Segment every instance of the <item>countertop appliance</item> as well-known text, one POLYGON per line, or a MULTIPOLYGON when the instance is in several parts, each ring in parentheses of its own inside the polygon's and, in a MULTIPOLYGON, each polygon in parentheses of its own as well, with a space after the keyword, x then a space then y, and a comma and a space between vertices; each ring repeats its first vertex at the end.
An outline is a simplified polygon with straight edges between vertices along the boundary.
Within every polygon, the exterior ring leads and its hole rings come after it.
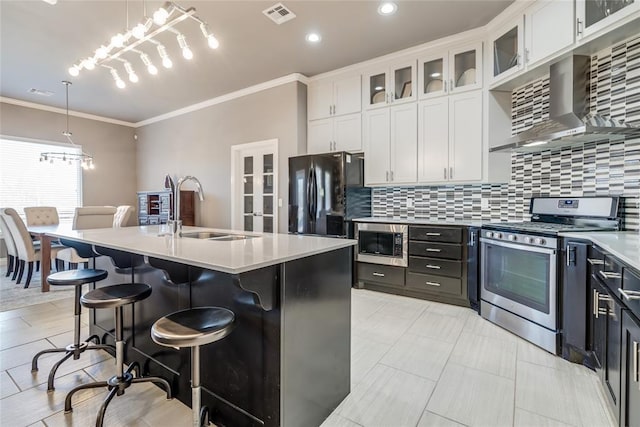
POLYGON ((356 223, 356 235, 358 242, 356 260, 362 262, 405 267, 408 267, 408 225, 400 224, 362 223, 356 223))
POLYGON ((561 319, 561 292, 559 288, 560 256, 561 248, 558 233, 571 231, 618 230, 620 225, 618 197, 533 197, 530 203, 531 222, 514 223, 494 223, 483 225, 481 232, 480 270, 481 276, 481 316, 526 339, 552 353, 558 354, 560 349, 561 319))
POLYGON ((371 216, 371 189, 363 186, 364 180, 363 157, 344 152, 333 152, 333 153, 299 156, 289 158, 289 233, 354 238, 354 233, 352 219, 371 216))

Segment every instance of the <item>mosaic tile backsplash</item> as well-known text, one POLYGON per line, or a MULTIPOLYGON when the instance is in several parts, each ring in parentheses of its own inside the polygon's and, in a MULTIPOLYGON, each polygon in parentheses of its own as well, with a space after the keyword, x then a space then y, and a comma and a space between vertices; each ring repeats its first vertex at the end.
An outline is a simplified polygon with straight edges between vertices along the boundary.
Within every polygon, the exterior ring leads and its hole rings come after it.
MULTIPOLYGON (((640 138, 620 142, 606 141, 532 153, 513 153, 512 158, 511 182, 507 184, 489 184, 445 186, 396 187, 374 188, 372 192, 373 216, 443 220, 477 220, 506 221, 529 220, 529 198, 533 196, 601 196, 610 195, 623 196, 624 229, 640 231, 640 138)), ((590 72, 590 110, 640 127, 640 36, 592 56, 590 72)), ((549 113, 549 89, 548 78, 542 78, 512 92, 512 133, 516 134, 547 118, 549 113)))

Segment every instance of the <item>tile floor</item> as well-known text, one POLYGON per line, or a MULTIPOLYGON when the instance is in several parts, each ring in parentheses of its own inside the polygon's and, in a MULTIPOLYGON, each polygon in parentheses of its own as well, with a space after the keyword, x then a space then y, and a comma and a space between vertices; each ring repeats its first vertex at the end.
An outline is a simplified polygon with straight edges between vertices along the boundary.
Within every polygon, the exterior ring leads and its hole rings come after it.
MULTIPOLYGON (((485 321, 469 309, 361 290, 353 290, 352 325, 352 392, 324 423, 323 427, 379 426, 384 427, 433 426, 613 426, 597 377, 589 370, 556 357, 485 321)), ((41 358, 40 371, 35 375, 30 372, 30 357, 41 349, 70 343, 73 326, 70 298, 0 313, 0 425, 13 427, 32 426, 72 426, 85 427, 93 425, 97 409, 105 394, 101 389, 78 393, 72 414, 64 416, 63 409, 65 392, 84 381, 108 379, 114 368, 113 359, 103 352, 85 353, 81 359, 64 363, 58 373, 55 392, 46 394, 46 381, 49 368, 56 359, 55 355, 41 358)), ((160 390, 150 385, 142 385, 127 392, 129 399, 114 399, 108 410, 105 426, 189 426, 191 410, 177 400, 167 401, 160 390)), ((85 313, 84 326, 86 334, 88 317, 85 313)))

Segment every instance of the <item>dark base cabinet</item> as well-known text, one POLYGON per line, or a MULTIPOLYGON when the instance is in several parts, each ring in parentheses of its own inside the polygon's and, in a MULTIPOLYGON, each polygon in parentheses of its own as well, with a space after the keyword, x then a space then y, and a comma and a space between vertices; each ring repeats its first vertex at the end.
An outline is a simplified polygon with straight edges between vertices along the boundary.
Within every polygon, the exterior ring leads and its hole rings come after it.
POLYGON ((623 351, 621 403, 620 426, 627 427, 631 427, 640 426, 640 341, 640 321, 629 313, 625 311, 623 315, 622 326, 622 339, 623 351))

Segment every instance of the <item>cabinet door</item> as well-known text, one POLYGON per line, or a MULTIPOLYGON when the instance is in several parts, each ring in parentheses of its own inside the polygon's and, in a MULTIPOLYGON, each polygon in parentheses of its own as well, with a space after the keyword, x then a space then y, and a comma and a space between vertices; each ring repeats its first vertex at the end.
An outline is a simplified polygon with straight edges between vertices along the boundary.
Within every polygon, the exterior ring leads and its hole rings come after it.
POLYGON ((391 88, 390 96, 392 103, 396 104, 414 101, 417 99, 416 92, 416 88, 414 87, 417 83, 416 61, 413 59, 396 63, 392 66, 390 71, 391 81, 391 88))
POLYGON ((504 78, 517 72, 522 69, 524 61, 522 57, 524 49, 523 36, 523 18, 497 32, 492 42, 492 78, 494 81, 504 78))
POLYGON ((574 41, 574 11, 573 2, 567 1, 539 0, 525 11, 525 62, 528 66, 542 60, 571 45, 574 41))
POLYGON ((333 85, 334 115, 340 115, 354 113, 359 113, 361 110, 361 84, 360 75, 356 75, 336 80, 333 85))
POLYGON ((623 330, 622 334, 623 346, 622 362, 623 372, 622 378, 621 409, 621 415, 620 426, 640 426, 640 336, 640 326, 626 311, 623 315, 623 330))
POLYGON ((390 107, 390 111, 391 117, 390 122, 391 140, 390 163, 390 181, 395 184, 398 183, 412 183, 417 181, 417 103, 412 103, 406 105, 390 107))
POLYGON ((383 67, 381 68, 373 69, 363 75, 363 106, 368 109, 386 106, 388 103, 389 99, 388 95, 390 91, 388 87, 389 85, 388 67, 383 67))
POLYGON ((623 19, 631 15, 640 11, 640 0, 611 0, 607 1, 585 0, 576 0, 577 28, 577 34, 578 38, 584 38, 602 32, 609 31, 619 24, 621 24, 623 19))
POLYGON ((325 153, 331 151, 333 147, 333 118, 329 118, 327 119, 308 121, 308 130, 307 151, 309 154, 318 153, 325 153))
POLYGON ((606 312, 602 310, 600 301, 602 289, 597 280, 592 275, 590 281, 590 301, 591 315, 589 319, 589 348, 593 353, 596 363, 595 370, 601 373, 604 366, 605 352, 606 346, 605 342, 606 326, 605 316, 606 312))
POLYGON ((451 51, 449 57, 449 85, 451 94, 469 90, 480 89, 482 86, 482 43, 477 43, 473 45, 459 48, 451 51))
POLYGON ((349 114, 351 115, 339 116, 334 118, 334 151, 349 151, 353 152, 362 151, 362 132, 361 113, 349 114))
POLYGON ((365 184, 383 184, 387 182, 389 178, 390 130, 389 128, 390 118, 389 107, 380 109, 374 110, 365 113, 364 137, 365 167, 365 184))
POLYGON ((473 181, 482 179, 482 154, 483 150, 482 137, 482 91, 475 91, 449 97, 449 181, 473 181))
POLYGON ((448 55, 446 51, 444 53, 425 56, 418 61, 418 87, 419 99, 428 99, 444 95, 448 93, 448 55))
POLYGON ((615 409, 614 414, 619 418, 620 401, 621 369, 621 356, 622 344, 621 340, 622 324, 622 308, 611 296, 607 296, 602 299, 601 303, 606 312, 606 351, 604 375, 605 388, 606 394, 611 404, 615 409))
POLYGON ((449 106, 449 101, 447 97, 419 102, 419 117, 418 122, 419 128, 418 135, 418 182, 435 182, 447 180, 448 172, 449 127, 448 122, 449 114, 448 110, 449 106))
POLYGON ((308 120, 312 120, 330 117, 332 115, 333 97, 333 82, 329 80, 323 80, 311 83, 308 88, 308 97, 307 108, 308 120))

